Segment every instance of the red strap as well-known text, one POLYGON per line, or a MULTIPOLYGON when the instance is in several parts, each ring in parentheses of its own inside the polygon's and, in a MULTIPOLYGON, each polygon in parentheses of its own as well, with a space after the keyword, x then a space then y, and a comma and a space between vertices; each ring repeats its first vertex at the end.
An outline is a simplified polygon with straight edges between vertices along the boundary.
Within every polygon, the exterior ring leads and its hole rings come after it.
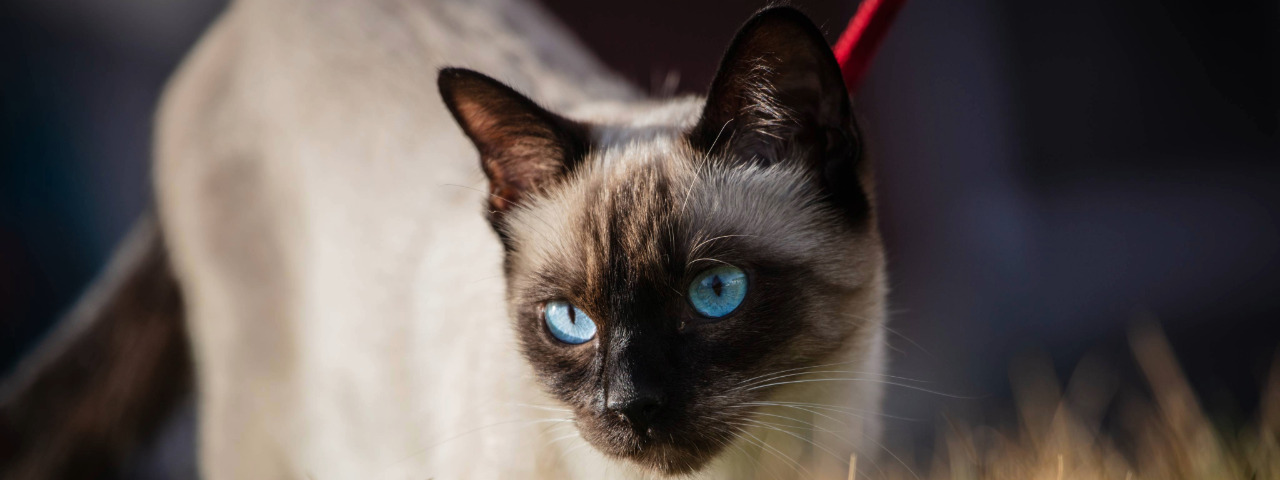
POLYGON ((833 50, 842 72, 847 87, 850 93, 855 92, 866 71, 877 48, 883 39, 894 17, 907 0, 863 0, 857 12, 837 41, 833 50))

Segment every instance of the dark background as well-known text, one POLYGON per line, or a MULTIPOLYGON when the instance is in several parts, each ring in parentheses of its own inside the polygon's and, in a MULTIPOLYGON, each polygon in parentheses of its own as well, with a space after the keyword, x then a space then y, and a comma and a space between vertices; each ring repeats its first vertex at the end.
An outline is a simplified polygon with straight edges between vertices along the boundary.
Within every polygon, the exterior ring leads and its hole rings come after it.
MULTIPOLYGON (((911 0, 902 12, 856 98, 879 174, 892 280, 895 373, 932 381, 934 389, 1007 400, 1009 367, 1028 352, 1049 357, 1064 378, 1083 355, 1094 353, 1124 371, 1129 363, 1126 332, 1138 317, 1162 323, 1186 371, 1212 410, 1250 412, 1280 335, 1280 1, 1080 0, 1069 2, 911 0)), ((162 83, 222 4, 218 0, 142 1, 7 0, 0 4, 0 346, 0 371, 5 371, 82 291, 150 197, 147 165, 152 115, 162 83)), ((638 85, 657 91, 673 71, 681 92, 701 92, 733 32, 762 2, 660 0, 631 4, 578 0, 546 2, 601 58, 638 85)), ((834 40, 856 8, 856 1, 796 1, 834 40)), ((893 391, 888 411, 928 419, 944 403, 939 396, 893 391)), ((927 436, 932 426, 889 426, 927 436)))

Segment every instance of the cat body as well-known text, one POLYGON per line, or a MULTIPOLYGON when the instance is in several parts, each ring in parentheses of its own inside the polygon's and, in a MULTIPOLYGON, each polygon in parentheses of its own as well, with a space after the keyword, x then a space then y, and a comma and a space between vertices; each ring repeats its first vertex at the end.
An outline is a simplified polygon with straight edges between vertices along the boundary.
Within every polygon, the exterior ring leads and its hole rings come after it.
MULTIPOLYGON (((883 366, 884 277, 872 207, 847 247, 801 220, 811 213, 801 204, 762 221, 728 220, 723 235, 780 235, 760 248, 787 250, 843 249, 828 262, 810 261, 819 274, 854 286, 822 308, 847 314, 837 321, 849 325, 803 365, 864 380, 796 383, 762 388, 750 403, 789 401, 804 404, 735 406, 748 416, 704 434, 719 449, 686 469, 650 466, 602 449, 579 430, 586 406, 567 404, 539 356, 522 324, 517 300, 539 282, 524 276, 545 264, 620 252, 590 252, 592 238, 567 236, 595 218, 618 218, 600 197, 650 189, 657 179, 705 218, 733 203, 783 202, 788 195, 823 197, 798 186, 809 178, 799 169, 729 169, 748 181, 727 194, 698 186, 712 178, 695 162, 718 147, 691 148, 686 137, 705 115, 703 97, 650 101, 600 66, 541 10, 520 2, 310 1, 236 1, 213 26, 169 85, 158 117, 155 176, 160 224, 182 289, 196 370, 201 474, 207 479, 637 478, 694 471, 707 478, 844 477, 850 453, 874 459, 883 366), (572 183, 515 207, 492 203, 493 174, 476 161, 475 132, 460 130, 435 83, 444 66, 464 66, 498 79, 572 121, 589 125, 590 150, 572 183), (671 152, 683 152, 684 163, 670 163, 671 152)), ((731 377, 736 388, 799 378, 761 370, 759 379, 731 377)), ((870 198, 869 168, 862 162, 856 182, 870 198)), ((670 201, 627 207, 671 213, 670 201)), ((636 226, 636 250, 652 241, 636 226)), ((759 367, 785 365, 768 357, 759 367)))

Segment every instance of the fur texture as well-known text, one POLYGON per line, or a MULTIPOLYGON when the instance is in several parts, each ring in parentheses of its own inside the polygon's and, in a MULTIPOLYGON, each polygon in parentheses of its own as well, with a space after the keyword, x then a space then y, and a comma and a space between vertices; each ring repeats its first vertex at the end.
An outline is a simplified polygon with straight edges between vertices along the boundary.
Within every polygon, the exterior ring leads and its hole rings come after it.
MULTIPOLYGON (((701 98, 648 102, 604 70, 537 8, 519 2, 275 1, 235 2, 184 65, 163 99, 156 148, 156 180, 162 223, 186 306, 198 381, 201 471, 205 478, 629 478, 695 472, 710 478, 844 477, 850 453, 874 456, 883 366, 884 276, 868 162, 860 161, 846 93, 827 90, 823 72, 835 63, 793 44, 749 41, 816 32, 786 10, 728 53, 720 77, 735 80, 701 98), (685 325, 675 293, 696 269, 717 259, 745 266, 756 286, 747 313, 711 325, 685 325), (454 122, 432 81, 447 64, 482 71, 521 93, 513 105, 532 116, 513 124, 454 122), (653 382, 662 375, 673 405, 662 425, 669 440, 632 438, 593 409, 599 382, 653 382), (597 345, 576 349, 548 343, 538 323, 537 305, 556 295, 590 307, 606 325, 597 345), (826 370, 830 381, 771 385, 826 370), (777 76, 785 67, 804 67, 811 77, 777 76), (743 66, 765 66, 744 83, 743 66)), ((483 113, 493 102, 465 93, 449 103, 460 120, 483 113)))
POLYGON ((183 302, 169 268, 167 257, 153 218, 145 214, 119 248, 107 268, 49 336, 0 387, 0 477, 16 480, 91 478, 113 478, 137 459, 137 451, 144 448, 192 387, 190 355, 182 318, 183 302))

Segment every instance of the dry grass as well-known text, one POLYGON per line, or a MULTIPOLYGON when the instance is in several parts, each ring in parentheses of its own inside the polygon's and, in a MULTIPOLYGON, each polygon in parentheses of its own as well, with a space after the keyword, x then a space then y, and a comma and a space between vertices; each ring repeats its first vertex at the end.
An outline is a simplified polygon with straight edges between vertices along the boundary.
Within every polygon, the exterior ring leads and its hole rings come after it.
POLYGON ((1243 428, 1231 432, 1216 427, 1208 418, 1185 379, 1169 345, 1158 328, 1152 325, 1136 328, 1130 344, 1152 396, 1117 400, 1116 378, 1094 362, 1082 362, 1063 393, 1049 366, 1024 365, 1014 370, 1015 396, 1018 407, 1018 427, 1003 429, 969 425, 949 418, 939 435, 940 446, 931 463, 909 471, 904 467, 890 468, 885 461, 883 471, 864 468, 861 475, 892 480, 939 479, 1043 480, 1232 479, 1280 480, 1280 356, 1274 364, 1257 415, 1243 428), (1102 427, 1109 410, 1112 419, 1102 427))

